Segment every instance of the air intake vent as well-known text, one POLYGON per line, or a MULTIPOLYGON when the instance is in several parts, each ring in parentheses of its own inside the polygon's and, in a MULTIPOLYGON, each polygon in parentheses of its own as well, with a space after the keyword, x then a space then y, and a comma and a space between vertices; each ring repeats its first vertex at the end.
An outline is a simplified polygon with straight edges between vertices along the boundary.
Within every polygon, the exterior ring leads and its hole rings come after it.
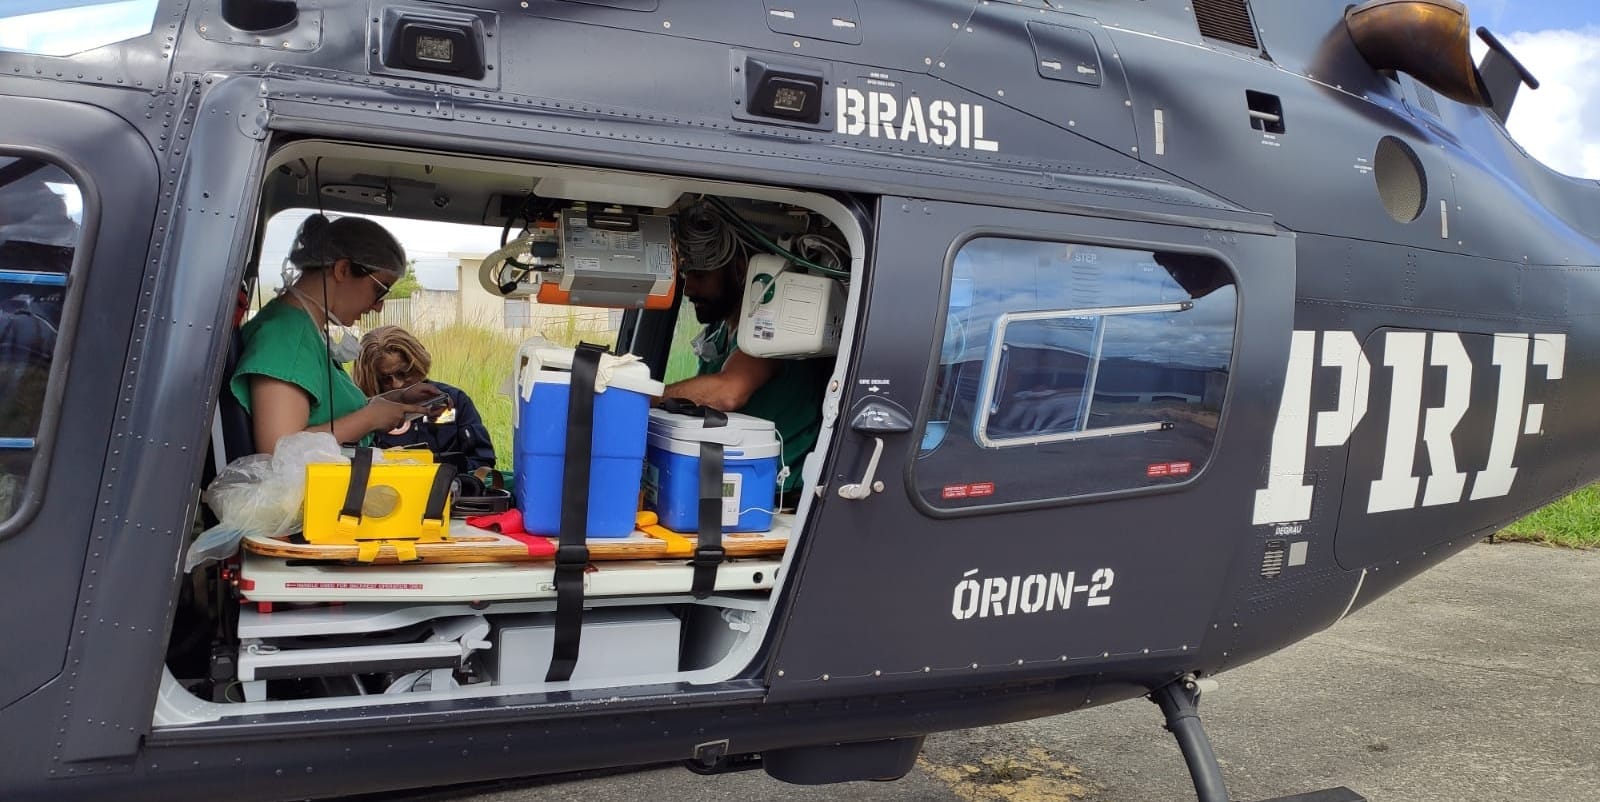
POLYGON ((1260 46, 1251 17, 1247 0, 1194 0, 1193 7, 1202 36, 1225 41, 1259 51, 1260 46))
POLYGON ((1420 105, 1435 117, 1440 117, 1440 110, 1434 92, 1419 84, 1415 84, 1420 105))
POLYGON ((1270 540, 1265 545, 1260 574, 1263 578, 1272 579, 1278 577, 1284 569, 1286 543, 1282 540, 1270 540))

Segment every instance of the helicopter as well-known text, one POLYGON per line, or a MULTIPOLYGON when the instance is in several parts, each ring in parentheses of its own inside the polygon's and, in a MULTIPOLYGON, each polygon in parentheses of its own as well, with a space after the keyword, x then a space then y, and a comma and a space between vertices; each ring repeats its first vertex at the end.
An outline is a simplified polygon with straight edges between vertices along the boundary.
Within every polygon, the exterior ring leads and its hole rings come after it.
MULTIPOLYGON (((702 773, 755 769, 800 784, 896 779, 911 769, 926 734, 1048 716, 1144 696, 1158 704, 1203 802, 1229 799, 1197 707, 1214 677, 1325 629, 1515 518, 1600 476, 1587 400, 1600 391, 1600 224, 1594 183, 1550 171, 1505 132, 1518 90, 1539 83, 1489 31, 1476 64, 1467 7, 1456 0, 1270 3, 1247 0, 763 0, 762 4, 679 0, 25 0, 6 6, 0 64, 0 383, 0 636, 0 790, 7 799, 164 799, 205 792, 242 800, 303 799, 677 760, 702 773), (660 382, 677 347, 684 263, 703 224, 736 244, 751 273, 739 342, 776 360, 831 359, 815 397, 791 399, 819 416, 817 444, 795 464, 797 503, 772 515, 766 551, 738 555, 732 531, 612 563, 582 530, 582 505, 619 497, 633 516, 634 486, 603 490, 558 461, 555 505, 578 505, 578 529, 530 541, 522 561, 429 563, 427 544, 377 543, 328 559, 281 539, 190 569, 184 556, 209 513, 201 492, 254 449, 226 390, 271 218, 295 210, 474 225, 504 233, 475 276, 496 302, 623 310, 612 350, 660 382)), ((595 433, 616 428, 598 394, 577 388, 595 433)), ((688 502, 710 521, 729 497, 701 483, 688 502)), ((1293 798, 1361 799, 1348 788, 1293 798)), ((572 351, 568 387, 588 375, 572 351)))

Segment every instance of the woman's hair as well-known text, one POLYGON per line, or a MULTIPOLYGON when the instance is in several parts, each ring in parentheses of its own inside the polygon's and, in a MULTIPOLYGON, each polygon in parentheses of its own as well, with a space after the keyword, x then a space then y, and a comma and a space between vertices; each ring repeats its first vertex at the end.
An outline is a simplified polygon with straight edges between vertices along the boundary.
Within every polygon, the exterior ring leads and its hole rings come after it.
POLYGON ((302 271, 318 270, 331 265, 341 258, 347 258, 357 265, 360 273, 382 270, 404 275, 408 263, 404 249, 391 233, 378 223, 364 217, 346 216, 331 220, 319 213, 310 216, 302 223, 289 256, 290 262, 302 271))
POLYGON ((359 354, 354 364, 354 381, 369 398, 380 393, 378 363, 386 354, 393 353, 418 371, 425 377, 431 369, 431 356, 424 346, 411 334, 401 327, 390 325, 384 325, 373 329, 362 337, 359 354))

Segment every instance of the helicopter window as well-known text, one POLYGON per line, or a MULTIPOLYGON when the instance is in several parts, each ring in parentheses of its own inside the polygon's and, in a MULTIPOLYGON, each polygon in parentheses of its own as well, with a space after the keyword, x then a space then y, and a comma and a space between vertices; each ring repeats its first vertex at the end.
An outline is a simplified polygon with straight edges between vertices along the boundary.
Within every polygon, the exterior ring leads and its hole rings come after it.
POLYGON ((32 466, 61 319, 68 272, 78 243, 83 203, 78 187, 66 173, 54 165, 26 158, 0 156, 0 520, 10 517, 20 504, 22 489, 32 466))
POLYGON ((985 237, 968 242, 956 255, 934 398, 916 469, 918 489, 931 505, 956 508, 1074 496, 1170 484, 1195 475, 1209 458, 1228 378, 1235 322, 1235 292, 1228 268, 1210 258, 1109 247, 985 237))
POLYGON ((85 2, 81 0, 37 0, 22 4, 21 13, 0 14, 0 49, 50 56, 67 56, 151 33, 159 0, 112 0, 108 2, 85 2))

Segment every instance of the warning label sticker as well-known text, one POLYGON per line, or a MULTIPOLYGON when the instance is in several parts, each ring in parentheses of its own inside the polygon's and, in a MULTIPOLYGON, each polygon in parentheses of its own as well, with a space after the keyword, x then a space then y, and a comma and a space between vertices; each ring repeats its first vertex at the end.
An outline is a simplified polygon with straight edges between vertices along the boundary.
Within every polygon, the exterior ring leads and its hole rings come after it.
POLYGON ((1180 477, 1189 475, 1192 470, 1192 463, 1188 461, 1176 461, 1172 462, 1153 463, 1147 466, 1146 473, 1148 478, 1180 477))
POLYGON ((284 583, 284 588, 309 589, 380 590, 423 590, 423 585, 419 583, 373 583, 351 582, 299 582, 292 581, 284 583))
POLYGON ((975 498, 993 495, 995 486, 993 482, 979 482, 974 483, 947 485, 942 490, 941 497, 946 500, 975 498))

